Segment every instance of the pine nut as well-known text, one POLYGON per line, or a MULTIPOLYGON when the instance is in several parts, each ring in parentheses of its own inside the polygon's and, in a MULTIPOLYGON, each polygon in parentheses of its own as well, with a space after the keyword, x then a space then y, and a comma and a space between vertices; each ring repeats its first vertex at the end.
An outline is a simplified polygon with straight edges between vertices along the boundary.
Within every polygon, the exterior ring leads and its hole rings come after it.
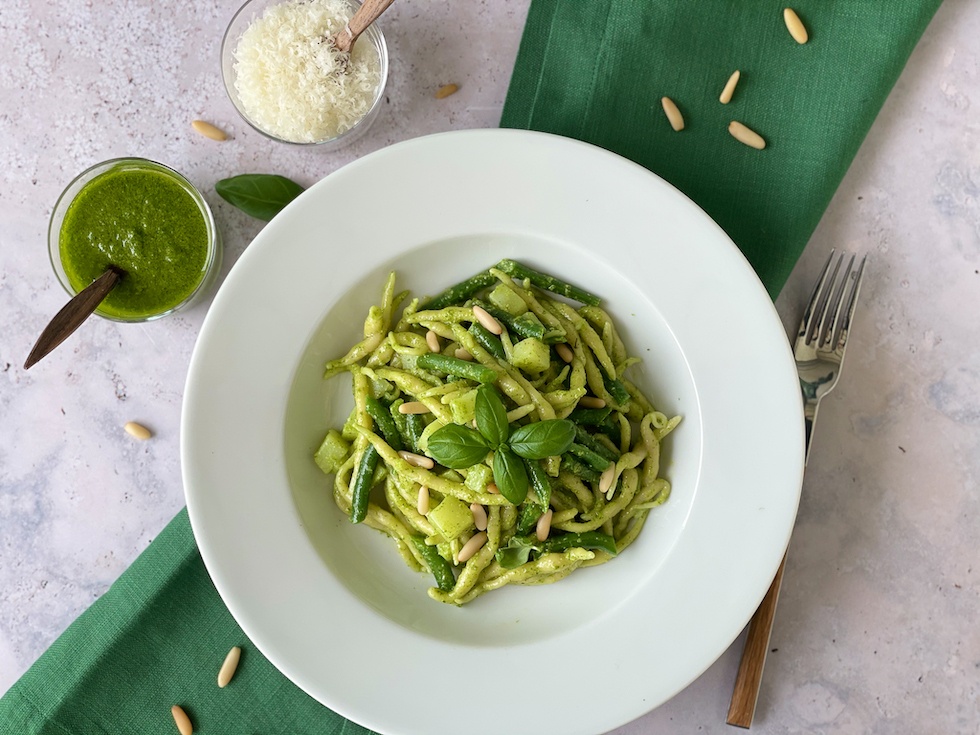
POLYGON ((439 353, 441 350, 441 346, 438 335, 433 330, 429 330, 425 336, 426 343, 430 351, 434 353, 439 353))
POLYGON ((549 508, 546 512, 541 515, 538 520, 536 526, 536 536, 539 541, 544 542, 548 537, 550 532, 552 517, 553 519, 553 510, 549 508))
POLYGON ((486 491, 491 494, 500 494, 498 486, 494 483, 489 483, 486 487, 486 491))
POLYGON ((430 500, 429 490, 427 486, 421 485, 418 492, 417 506, 418 514, 425 515, 429 512, 430 500))
POLYGON ((483 505, 474 502, 470 507, 474 520, 474 524, 478 531, 485 531, 488 526, 488 518, 486 510, 483 505))
POLYGON ((218 673, 217 681, 219 688, 224 688, 232 679, 237 669, 239 663, 241 652, 240 647, 236 646, 230 649, 218 673))
POLYGON ((740 142, 755 149, 761 150, 766 147, 766 142, 759 134, 753 131, 743 124, 736 121, 732 121, 728 128, 731 135, 740 142))
POLYGON ((480 324, 494 335, 498 335, 502 334, 503 330, 501 326, 497 320, 483 308, 479 306, 473 306, 472 308, 475 317, 480 324))
POLYGON ((128 434, 137 439, 143 441, 152 437, 152 432, 146 427, 138 423, 130 421, 126 423, 123 428, 128 434))
POLYGON ((178 705, 174 705, 171 709, 172 715, 180 735, 192 735, 193 731, 193 726, 186 712, 178 705))
POLYGON ((740 77, 740 71, 736 70, 730 77, 723 90, 720 97, 720 102, 723 104, 728 104, 731 100, 735 89, 740 77))
POLYGON ((605 400, 594 396, 584 396, 579 399, 578 405, 583 408, 600 409, 606 406, 605 400))
POLYGON ((401 414, 422 414, 429 413, 429 408, 423 403, 419 401, 413 401, 400 404, 398 409, 401 414))
POLYGON ((475 358, 464 348, 457 348, 454 353, 454 356, 458 359, 466 361, 471 361, 475 358))
POLYGON ((201 120, 193 120, 191 124, 193 129, 200 134, 212 140, 219 141, 223 141, 227 139, 227 135, 224 131, 205 121, 201 120))
POLYGON ((462 563, 468 560, 486 543, 488 536, 486 532, 481 531, 469 539, 460 550, 458 556, 458 561, 462 563))
POLYGON ((405 461, 414 466, 426 469, 432 469, 434 466, 434 462, 431 458, 403 450, 398 452, 398 453, 405 461))
POLYGON ((613 462, 600 476, 598 487, 599 491, 604 494, 609 492, 608 491, 612 488, 615 477, 616 466, 613 462))
POLYGON ((451 83, 442 86, 436 91, 435 96, 438 99, 442 99, 447 97, 455 93, 459 88, 457 84, 451 83))
POLYGON ((571 363, 574 357, 573 351, 571 349, 566 343, 557 343, 555 347, 556 352, 565 363, 571 363))
POLYGON ((808 32, 798 15, 792 8, 784 8, 784 21, 789 32, 795 41, 801 45, 807 43, 808 39, 808 32))
POLYGON ((685 125, 683 117, 680 111, 674 102, 670 98, 665 96, 661 100, 663 109, 670 124, 674 131, 678 132, 684 129, 685 125))

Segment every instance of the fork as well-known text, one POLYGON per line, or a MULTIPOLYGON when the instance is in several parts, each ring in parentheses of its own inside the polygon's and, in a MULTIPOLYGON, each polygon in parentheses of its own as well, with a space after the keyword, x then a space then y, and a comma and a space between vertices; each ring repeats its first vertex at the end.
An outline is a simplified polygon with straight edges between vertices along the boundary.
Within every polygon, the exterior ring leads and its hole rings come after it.
MULTIPOLYGON (((808 461, 813 427, 821 399, 833 390, 839 379, 849 335, 865 270, 866 255, 855 270, 855 256, 850 256, 845 269, 840 271, 846 257, 843 252, 836 258, 832 250, 814 287, 802 318, 795 342, 794 351, 804 402, 805 432, 805 456, 808 461)), ((757 701, 779 593, 786 562, 785 553, 771 586, 750 622, 745 645, 740 662, 727 719, 727 724, 747 728, 751 726, 757 701)))

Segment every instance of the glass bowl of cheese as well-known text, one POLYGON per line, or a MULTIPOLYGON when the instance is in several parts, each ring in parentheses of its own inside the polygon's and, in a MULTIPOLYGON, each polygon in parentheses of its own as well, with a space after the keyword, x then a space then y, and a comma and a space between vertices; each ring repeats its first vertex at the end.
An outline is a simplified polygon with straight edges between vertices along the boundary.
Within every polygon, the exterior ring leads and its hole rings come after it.
POLYGON ((366 29, 354 45, 348 58, 334 47, 330 39, 343 29, 360 4, 355 0, 249 0, 238 11, 229 24, 222 43, 221 58, 223 80, 230 99, 244 120, 258 132, 276 141, 328 151, 347 145, 362 136, 377 117, 383 100, 388 71, 388 53, 384 37, 376 22, 366 29))

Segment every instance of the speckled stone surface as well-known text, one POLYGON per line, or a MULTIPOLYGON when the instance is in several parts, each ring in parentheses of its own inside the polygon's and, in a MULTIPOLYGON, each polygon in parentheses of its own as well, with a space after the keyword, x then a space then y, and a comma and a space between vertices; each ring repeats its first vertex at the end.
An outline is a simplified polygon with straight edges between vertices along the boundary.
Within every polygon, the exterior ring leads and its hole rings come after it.
MULTIPOLYGON (((238 2, 229 0, 40 3, 4 0, 0 13, 0 619, 0 693, 10 686, 75 617, 105 590, 183 504, 178 451, 178 421, 187 363, 208 301, 178 316, 141 326, 93 320, 29 374, 20 367, 40 329, 67 298, 50 271, 46 243, 47 218, 60 191, 82 169, 107 158, 137 154, 180 169, 205 192, 225 238, 225 274, 261 226, 214 195, 215 180, 246 171, 279 172, 308 185, 364 153, 425 133, 497 125, 528 1, 395 3, 383 21, 393 61, 385 108, 369 134, 351 147, 328 155, 292 150, 265 140, 241 123, 223 91, 218 62, 221 35, 238 2), (230 132, 231 141, 216 144, 189 129, 193 118, 206 118, 230 132), (152 441, 137 443, 121 430, 128 420, 142 421, 156 433, 152 441), (447 81, 461 85, 458 93, 442 101, 432 94, 447 81)), ((869 272, 842 382, 821 409, 754 730, 761 733, 980 733, 980 347, 980 2, 947 0, 921 42, 776 305, 791 331, 813 280, 831 246, 870 254, 869 272)), ((616 733, 732 732, 724 723, 742 638, 701 677, 667 704, 616 733)))

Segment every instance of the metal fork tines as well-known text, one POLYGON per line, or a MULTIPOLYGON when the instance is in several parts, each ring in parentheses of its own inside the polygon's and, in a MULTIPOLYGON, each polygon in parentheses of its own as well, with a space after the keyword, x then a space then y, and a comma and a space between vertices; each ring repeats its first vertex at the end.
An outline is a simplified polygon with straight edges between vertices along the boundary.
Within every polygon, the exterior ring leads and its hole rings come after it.
POLYGON ((832 250, 807 304, 798 332, 794 350, 805 406, 806 436, 806 449, 808 458, 812 430, 820 400, 835 387, 838 380, 865 268, 866 256, 854 267, 856 257, 852 254, 842 270, 847 254, 837 254, 832 250))

